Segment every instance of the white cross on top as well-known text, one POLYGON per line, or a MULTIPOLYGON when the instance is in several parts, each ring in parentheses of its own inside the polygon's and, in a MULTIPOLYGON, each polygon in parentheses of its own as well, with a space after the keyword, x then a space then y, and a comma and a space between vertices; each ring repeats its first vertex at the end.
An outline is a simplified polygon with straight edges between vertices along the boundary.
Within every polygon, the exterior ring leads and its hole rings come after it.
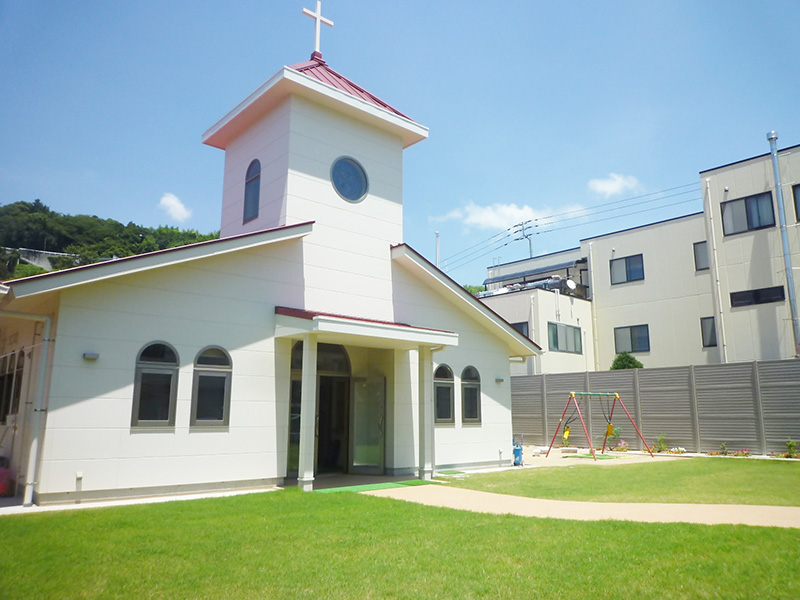
POLYGON ((316 5, 316 12, 313 12, 309 9, 303 8, 303 14, 312 18, 315 19, 315 52, 320 53, 320 23, 324 23, 328 26, 333 27, 334 23, 321 15, 321 0, 317 0, 316 5))

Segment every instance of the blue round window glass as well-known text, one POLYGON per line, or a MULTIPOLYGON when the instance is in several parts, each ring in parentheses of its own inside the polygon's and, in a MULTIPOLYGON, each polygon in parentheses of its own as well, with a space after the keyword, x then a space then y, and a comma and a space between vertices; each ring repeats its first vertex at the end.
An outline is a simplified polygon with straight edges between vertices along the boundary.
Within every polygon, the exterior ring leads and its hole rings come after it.
POLYGON ((331 171, 331 177, 334 188, 341 197, 350 202, 357 202, 361 200, 366 196, 368 189, 368 182, 366 173, 361 165, 354 159, 347 157, 341 157, 334 162, 331 171))

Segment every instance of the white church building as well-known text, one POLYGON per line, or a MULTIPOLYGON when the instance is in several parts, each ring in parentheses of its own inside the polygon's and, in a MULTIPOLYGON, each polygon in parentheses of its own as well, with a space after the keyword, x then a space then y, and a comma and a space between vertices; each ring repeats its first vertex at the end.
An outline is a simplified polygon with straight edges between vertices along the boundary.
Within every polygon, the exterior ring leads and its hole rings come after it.
POLYGON ((295 477, 302 490, 313 489, 315 478, 328 473, 408 475, 430 478, 435 469, 510 464, 512 456, 510 364, 538 354, 540 348, 403 242, 402 151, 426 138, 429 130, 330 68, 317 48, 309 61, 283 68, 203 134, 203 142, 225 152, 221 239, 17 280, 0 287, 0 454, 7 464, 7 489, 27 503, 62 502, 278 485, 295 477))

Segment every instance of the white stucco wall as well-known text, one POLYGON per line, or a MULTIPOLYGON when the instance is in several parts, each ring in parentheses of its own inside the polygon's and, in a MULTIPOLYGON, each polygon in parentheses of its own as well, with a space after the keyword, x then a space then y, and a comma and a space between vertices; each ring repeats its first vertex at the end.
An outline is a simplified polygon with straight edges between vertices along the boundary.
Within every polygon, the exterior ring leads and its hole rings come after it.
MULTIPOLYGON (((763 156, 701 173, 701 183, 705 191, 705 180, 708 179, 713 216, 713 225, 716 238, 722 306, 729 361, 739 361, 781 359, 794 356, 794 344, 780 232, 773 168, 770 156, 763 156), (771 191, 775 223, 774 227, 728 235, 723 234, 721 203, 771 191), (731 308, 730 293, 783 285, 786 301, 731 308)), ((779 153, 779 161, 789 244, 795 279, 795 293, 799 294, 800 260, 800 234, 793 202, 792 186, 800 182, 800 154, 795 149, 779 153)))
POLYGON ((591 317, 591 303, 586 300, 546 290, 536 289, 518 291, 482 298, 484 303, 511 323, 528 322, 529 336, 544 349, 544 353, 540 356, 528 358, 524 363, 511 362, 511 375, 525 375, 543 373, 575 372, 579 371, 594 370, 593 333, 591 317), (582 343, 581 353, 562 352, 549 347, 548 326, 550 322, 580 327, 582 343))
POLYGON ((277 390, 287 390, 288 357, 276 359, 273 337, 274 304, 302 294, 296 261, 299 257, 298 241, 238 253, 236 262, 220 256, 62 291, 39 491, 45 493, 199 484, 207 482, 261 480, 281 477, 285 462, 285 427, 278 424, 288 422, 288 393, 278 395, 277 390), (135 360, 143 347, 156 341, 165 341, 174 347, 180 359, 175 427, 162 430, 131 428, 135 360), (209 345, 220 345, 230 353, 233 363, 231 425, 225 429, 189 428, 193 363, 199 351, 209 345), (97 362, 85 361, 81 356, 87 351, 100 353, 97 362), (287 364, 283 381, 275 375, 275 364, 287 364))
POLYGON ((715 363, 719 361, 717 348, 702 348, 700 318, 714 315, 709 270, 695 271, 693 243, 706 240, 702 213, 581 241, 582 248, 592 262, 594 285, 592 296, 596 312, 599 370, 608 370, 615 356, 614 328, 641 325, 649 326, 650 351, 634 353, 646 367, 715 363), (644 279, 611 285, 610 260, 639 254, 643 255, 644 279))
POLYGON ((448 347, 433 355, 434 369, 443 363, 451 368, 454 376, 454 396, 455 424, 435 424, 435 463, 440 468, 455 465, 496 464, 500 459, 499 449, 503 450, 502 459, 507 463, 511 461, 512 438, 510 380, 508 349, 482 325, 453 306, 398 265, 394 270, 395 300, 395 321, 409 322, 418 326, 459 332, 458 347, 448 347), (481 380, 481 424, 462 423, 461 373, 468 366, 473 366, 478 370, 481 380))

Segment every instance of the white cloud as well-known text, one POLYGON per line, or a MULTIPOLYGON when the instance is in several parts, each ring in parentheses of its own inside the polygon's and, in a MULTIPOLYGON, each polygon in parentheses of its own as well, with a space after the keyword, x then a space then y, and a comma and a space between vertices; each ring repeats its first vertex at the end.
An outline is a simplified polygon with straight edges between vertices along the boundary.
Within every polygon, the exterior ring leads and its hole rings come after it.
POLYGON ((608 177, 604 179, 591 179, 588 184, 590 190, 607 198, 621 194, 627 191, 633 190, 639 187, 639 183, 636 177, 632 176, 621 175, 616 173, 610 173, 608 177))
POLYGON ((186 221, 191 215, 192 211, 186 207, 178 197, 171 193, 165 193, 162 197, 158 205, 158 207, 169 215, 173 220, 180 222, 186 221))
POLYGON ((440 217, 432 217, 431 222, 458 221, 468 228, 491 230, 499 230, 509 228, 521 222, 531 220, 538 220, 543 225, 552 222, 551 215, 580 210, 581 206, 563 206, 556 209, 547 208, 541 209, 535 209, 527 205, 520 206, 515 203, 509 203, 505 204, 497 203, 491 205, 481 206, 471 201, 461 208, 455 209, 440 217))

